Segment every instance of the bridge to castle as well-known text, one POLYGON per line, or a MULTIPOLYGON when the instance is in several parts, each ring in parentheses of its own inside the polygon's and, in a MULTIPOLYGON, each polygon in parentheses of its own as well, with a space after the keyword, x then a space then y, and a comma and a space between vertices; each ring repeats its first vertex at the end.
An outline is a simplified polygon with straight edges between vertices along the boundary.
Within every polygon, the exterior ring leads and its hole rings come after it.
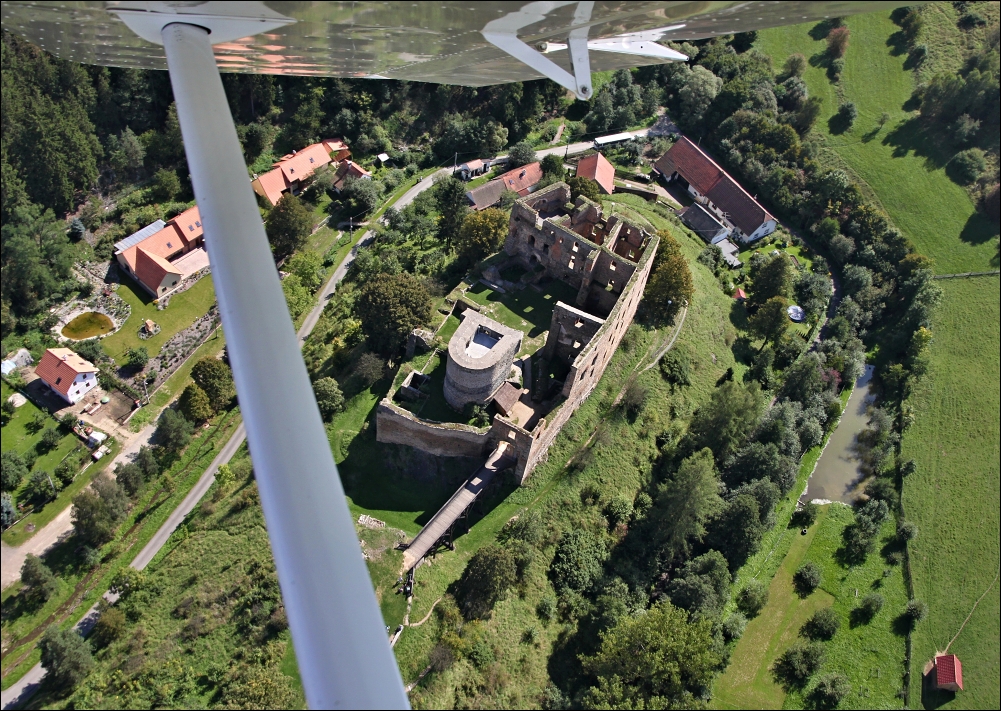
POLYGON ((515 464, 515 458, 505 453, 509 445, 505 442, 501 442, 484 463, 449 499, 418 534, 404 551, 404 568, 409 571, 415 569, 428 554, 432 553, 447 540, 451 542, 452 531, 455 524, 468 510, 498 472, 515 464))

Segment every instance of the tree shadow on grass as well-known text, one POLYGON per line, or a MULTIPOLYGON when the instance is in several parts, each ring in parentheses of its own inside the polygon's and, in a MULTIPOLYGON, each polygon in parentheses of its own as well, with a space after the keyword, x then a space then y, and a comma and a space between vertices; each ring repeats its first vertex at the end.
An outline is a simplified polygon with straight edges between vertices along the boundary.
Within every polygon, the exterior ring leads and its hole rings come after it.
POLYGON ((811 38, 817 41, 825 39, 836 25, 834 19, 826 19, 821 21, 811 28, 808 33, 811 38))
POLYGON ((851 127, 851 121, 840 113, 836 113, 828 119, 828 124, 829 132, 833 135, 841 135, 847 132, 851 127))
MULTIPOLYGON (((999 225, 990 220, 986 215, 979 211, 975 211, 968 219, 960 235, 961 240, 969 244, 978 245, 986 242, 999 235, 999 225)), ((993 264, 997 265, 996 258, 993 264)))
POLYGON ((944 167, 952 156, 952 152, 942 145, 941 134, 936 135, 935 129, 927 127, 923 124, 919 117, 914 117, 898 124, 886 134, 882 143, 893 147, 893 157, 903 157, 913 151, 915 155, 925 158, 925 169, 934 170, 944 167))
POLYGON ((891 34, 886 41, 886 46, 891 47, 890 56, 899 56, 908 52, 908 43, 903 31, 898 31, 891 34))

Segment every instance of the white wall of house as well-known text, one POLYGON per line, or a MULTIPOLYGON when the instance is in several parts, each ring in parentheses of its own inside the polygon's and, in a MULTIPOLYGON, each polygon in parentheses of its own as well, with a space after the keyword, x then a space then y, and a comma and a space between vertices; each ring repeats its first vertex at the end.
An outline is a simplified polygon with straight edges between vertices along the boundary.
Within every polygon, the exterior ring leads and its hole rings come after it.
POLYGON ((50 385, 50 389, 72 405, 78 402, 91 390, 98 385, 98 381, 95 373, 81 373, 76 377, 68 390, 68 394, 64 394, 50 385))
POLYGON ((744 243, 749 243, 757 240, 769 235, 775 231, 777 224, 775 219, 770 219, 761 224, 751 235, 746 237, 742 236, 741 239, 744 243))
POLYGON ((175 288, 181 281, 181 276, 178 274, 166 273, 163 279, 157 290, 156 297, 162 297, 175 288))

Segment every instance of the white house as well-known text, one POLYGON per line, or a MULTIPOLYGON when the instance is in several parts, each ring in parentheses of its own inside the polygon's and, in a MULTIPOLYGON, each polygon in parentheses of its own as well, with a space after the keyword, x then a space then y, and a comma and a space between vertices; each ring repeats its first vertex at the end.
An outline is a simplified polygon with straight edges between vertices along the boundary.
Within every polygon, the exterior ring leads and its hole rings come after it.
POLYGON ((97 376, 98 368, 68 348, 51 348, 46 350, 35 371, 38 376, 56 393, 70 404, 78 402, 98 384, 97 376))

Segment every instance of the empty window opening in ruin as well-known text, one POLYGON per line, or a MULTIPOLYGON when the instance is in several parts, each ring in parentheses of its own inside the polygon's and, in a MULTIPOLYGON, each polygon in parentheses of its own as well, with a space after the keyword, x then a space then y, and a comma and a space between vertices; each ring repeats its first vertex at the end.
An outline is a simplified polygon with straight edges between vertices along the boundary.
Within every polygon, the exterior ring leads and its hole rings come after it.
POLYGON ((572 270, 573 268, 574 270, 574 260, 572 257, 570 261, 569 260, 568 268, 572 270))
POLYGON ((543 250, 544 254, 548 254, 549 250, 549 246, 548 244, 544 244, 543 246, 543 250))
POLYGON ((577 252, 579 247, 579 244, 575 242, 574 243, 572 249, 573 252, 577 252))
POLYGON ((500 336, 488 330, 481 326, 477 329, 465 350, 466 354, 472 358, 480 358, 487 354, 500 340, 500 336))
POLYGON ((528 242, 530 246, 534 246, 536 242, 534 235, 530 235, 528 239, 528 242))
POLYGON ((617 267, 616 263, 614 262, 610 262, 610 269, 611 271, 615 271, 617 267))
POLYGON ((574 350, 575 350, 580 348, 582 344, 578 341, 574 341, 572 346, 574 350))
POLYGON ((581 319, 577 319, 575 323, 575 327, 577 328, 581 328, 583 326, 583 322, 581 319))

